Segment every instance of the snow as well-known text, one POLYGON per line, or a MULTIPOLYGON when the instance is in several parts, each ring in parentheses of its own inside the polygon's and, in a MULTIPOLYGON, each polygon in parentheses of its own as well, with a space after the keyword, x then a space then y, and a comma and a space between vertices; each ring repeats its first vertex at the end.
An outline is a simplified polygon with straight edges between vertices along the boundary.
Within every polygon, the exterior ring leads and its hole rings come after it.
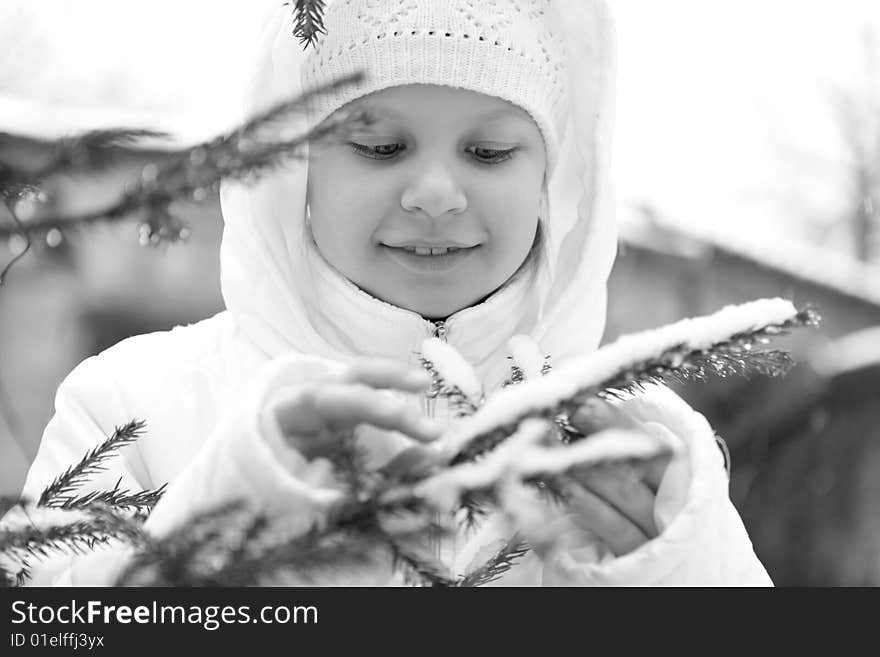
POLYGON ((457 387, 475 404, 479 403, 483 396, 482 386, 476 373, 473 368, 461 355, 456 349, 439 339, 432 337, 424 341, 422 345, 422 356, 431 362, 448 387, 457 387))
POLYGON ((480 462, 466 463, 446 469, 438 474, 428 478, 415 487, 414 494, 429 501, 435 506, 442 509, 450 509, 457 505, 463 491, 489 487, 501 477, 511 464, 520 460, 528 448, 541 441, 550 430, 550 425, 547 421, 533 418, 522 422, 518 430, 480 462))
POLYGON ((509 339, 508 344, 514 362, 523 372, 525 379, 533 379, 542 377, 542 370, 545 360, 544 355, 536 341, 527 335, 515 335, 509 339))
POLYGON ((512 424, 524 416, 557 407, 561 402, 574 396, 579 390, 599 384, 630 365, 651 358, 676 345, 685 344, 694 349, 704 349, 736 333, 767 325, 780 323, 793 317, 797 311, 790 301, 778 298, 758 300, 743 304, 727 306, 714 314, 705 317, 684 319, 661 328, 623 336, 616 341, 592 353, 575 358, 555 367, 550 373, 538 379, 528 380, 519 385, 507 387, 490 396, 477 412, 456 426, 436 446, 444 453, 452 455, 458 453, 473 439, 498 427, 512 424))
POLYGON ((567 446, 559 444, 549 447, 539 445, 549 431, 549 422, 531 417, 524 421, 513 435, 480 461, 466 463, 449 468, 425 480, 415 487, 414 494, 425 499, 438 508, 453 509, 465 491, 494 487, 512 479, 521 481, 533 477, 560 474, 576 466, 589 466, 604 462, 631 459, 646 459, 674 451, 678 446, 663 434, 614 429, 601 431, 586 439, 567 446))
POLYGON ((548 449, 544 448, 533 448, 523 453, 522 458, 517 462, 512 464, 512 470, 522 479, 540 475, 563 473, 575 466, 587 466, 609 461, 616 461, 634 459, 647 459, 675 451, 679 446, 660 432, 653 433, 613 429, 598 432, 565 448, 548 449))

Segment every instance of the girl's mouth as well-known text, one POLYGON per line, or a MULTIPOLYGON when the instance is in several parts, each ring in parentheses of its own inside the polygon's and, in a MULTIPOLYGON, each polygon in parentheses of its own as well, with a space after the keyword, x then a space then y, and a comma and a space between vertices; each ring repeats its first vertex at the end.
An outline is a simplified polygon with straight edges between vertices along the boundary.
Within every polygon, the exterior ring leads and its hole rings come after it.
POLYGON ((471 247, 392 247, 382 244, 382 246, 396 263, 411 271, 418 273, 446 273, 457 267, 466 260, 478 249, 479 245, 471 247))

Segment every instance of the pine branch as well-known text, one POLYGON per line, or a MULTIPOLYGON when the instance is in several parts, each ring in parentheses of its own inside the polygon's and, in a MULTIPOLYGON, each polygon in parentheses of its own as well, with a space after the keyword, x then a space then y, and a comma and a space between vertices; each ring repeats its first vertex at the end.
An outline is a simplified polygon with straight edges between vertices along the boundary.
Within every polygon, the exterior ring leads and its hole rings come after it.
POLYGON ((510 376, 501 384, 501 388, 505 388, 512 385, 516 385, 523 382, 525 379, 523 369, 513 362, 513 356, 508 356, 506 357, 510 362, 510 376))
POLYGON ((492 558, 480 567, 462 578, 455 585, 459 587, 465 587, 482 586, 498 579, 512 567, 516 561, 529 552, 530 548, 526 542, 520 538, 518 534, 514 534, 502 548, 498 550, 492 558))
POLYGON ((455 410, 457 417, 468 416, 476 412, 478 408, 462 390, 458 386, 448 384, 432 362, 423 356, 419 356, 419 361, 422 366, 432 377, 432 386, 426 394, 429 398, 433 398, 439 395, 447 398, 450 404, 455 410))
POLYGON ((22 560, 22 566, 19 571, 15 575, 15 586, 19 587, 23 587, 27 581, 31 578, 31 574, 30 565, 26 560, 22 560))
POLYGON ((353 431, 349 430, 339 443, 337 447, 324 455, 334 466, 334 471, 351 497, 359 499, 369 495, 369 491, 379 486, 381 481, 379 473, 371 473, 366 466, 367 456, 364 450, 359 448, 354 440, 353 431))
POLYGON ((469 491, 461 498, 460 508, 465 510, 464 525, 466 529, 471 530, 475 529, 481 520, 483 520, 489 511, 489 506, 495 503, 494 496, 485 492, 469 491))
MULTIPOLYGON (((501 387, 502 389, 510 386, 519 384, 526 380, 524 370, 515 363, 512 356, 507 356, 507 359, 511 361, 510 366, 510 374, 506 380, 502 382, 501 387)), ((545 375, 551 371, 552 367, 549 356, 544 356, 544 362, 541 368, 541 375, 545 375)))
POLYGON ((16 581, 15 576, 0 564, 0 588, 8 588, 12 587, 16 585, 16 581))
POLYGON ((392 556, 392 569, 404 571, 404 582, 413 585, 435 587, 448 587, 455 586, 455 581, 440 574, 438 566, 420 559, 393 541, 388 541, 388 547, 392 556))
MULTIPOLYGON (((319 34, 327 34, 323 22, 325 4, 324 0, 294 0, 294 28, 293 35, 297 37, 303 45, 304 49, 310 46, 315 47, 319 34)), ((289 1, 284 5, 291 5, 289 1)))
POLYGON ((100 171, 118 163, 122 159, 133 154, 152 153, 152 151, 137 147, 138 142, 146 138, 162 139, 171 136, 166 133, 152 130, 124 128, 106 128, 87 132, 77 136, 65 138, 52 142, 0 132, 0 144, 15 141, 16 149, 33 152, 49 150, 48 156, 29 156, 15 165, 8 163, 0 164, 0 189, 18 193, 38 190, 40 181, 59 173, 70 175, 100 171))
POLYGON ((369 563, 368 554, 369 547, 362 536, 352 537, 335 536, 319 540, 303 541, 292 544, 282 544, 235 560, 230 558, 222 568, 205 576, 198 584, 204 586, 254 586, 279 580, 285 573, 313 585, 321 570, 330 568, 337 569, 343 564, 353 567, 361 566, 369 563))
POLYGON ((78 497, 57 498, 55 502, 45 505, 51 507, 67 509, 75 509, 88 507, 97 503, 123 510, 133 510, 139 513, 148 514, 161 498, 168 484, 163 484, 159 489, 138 491, 134 493, 127 489, 119 489, 122 478, 120 477, 111 491, 93 491, 78 497))
POLYGON ((768 344, 772 337, 788 334, 794 328, 819 326, 821 319, 815 308, 808 305, 789 320, 732 335, 728 340, 718 342, 706 349, 693 349, 685 345, 678 345, 665 351, 654 359, 639 362, 600 384, 602 390, 592 393, 619 398, 653 383, 683 383, 689 381, 706 381, 712 376, 725 377, 736 375, 749 378, 754 374, 775 377, 784 375, 794 364, 789 354, 780 350, 753 349, 756 344, 768 344))
MULTIPOLYGON (((114 222, 139 214, 148 230, 142 236, 142 241, 151 245, 185 238, 187 228, 175 218, 169 207, 174 200, 198 200, 205 197, 209 189, 217 189, 222 178, 254 182, 264 173, 288 160, 302 157, 303 147, 311 140, 317 140, 372 120, 367 113, 360 113, 325 122, 303 134, 287 140, 267 140, 260 133, 295 112, 301 112, 312 97, 358 82, 362 74, 353 74, 306 93, 294 99, 280 103, 254 117, 231 133, 174 154, 171 160, 161 166, 153 163, 144 166, 139 180, 112 205, 77 215, 40 218, 13 227, 0 225, 0 240, 17 234, 30 238, 53 229, 63 230, 82 227, 101 222, 114 222)), ((92 142, 80 143, 76 150, 67 155, 67 159, 89 161, 94 148, 92 142)), ((130 129, 126 134, 139 132, 130 129)))
POLYGON ((154 585, 171 585, 188 586, 199 579, 199 558, 209 552, 233 525, 236 515, 241 516, 246 508, 242 501, 234 501, 195 515, 162 539, 147 538, 141 550, 118 576, 114 586, 128 586, 143 580, 154 585))
POLYGON ((65 501, 70 499, 75 490, 85 482, 87 476, 99 473, 105 469, 103 463, 121 448, 136 441, 140 437, 140 433, 145 427, 145 421, 134 420, 121 427, 116 427, 113 435, 86 454, 79 463, 68 468, 47 487, 43 490, 37 503, 38 506, 54 507, 63 505, 65 501))
POLYGON ((0 529, 0 554, 23 558, 30 556, 37 558, 44 558, 52 551, 71 551, 78 554, 84 554, 99 544, 105 544, 114 539, 130 540, 141 535, 139 528, 120 519, 107 516, 43 528, 31 526, 11 531, 0 529))
MULTIPOLYGON (((452 465, 471 461, 496 447, 515 431, 520 421, 528 417, 541 417, 555 422, 559 414, 572 415, 590 398, 625 396, 626 392, 641 389, 652 383, 686 380, 704 380, 711 374, 719 376, 759 374, 777 376, 784 374, 793 362, 786 352, 775 350, 754 350, 754 344, 766 344, 773 337, 787 334, 793 328, 817 326, 820 320, 818 312, 811 306, 807 306, 788 319, 737 332, 728 337, 699 348, 678 344, 662 351, 656 356, 626 364, 610 376, 581 387, 567 397, 546 405, 521 409, 489 430, 478 432, 451 460, 452 465)), ((690 321, 706 321, 710 317, 690 321)), ((578 437, 570 434, 567 438, 578 437)))

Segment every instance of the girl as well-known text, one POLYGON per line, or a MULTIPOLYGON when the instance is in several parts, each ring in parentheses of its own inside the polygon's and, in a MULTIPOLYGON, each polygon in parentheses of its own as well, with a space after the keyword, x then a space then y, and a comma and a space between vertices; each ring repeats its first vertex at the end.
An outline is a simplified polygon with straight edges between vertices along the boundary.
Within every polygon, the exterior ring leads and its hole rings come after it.
MULTIPOLYGON (((307 167, 297 162, 249 187, 226 183, 221 192, 225 229, 221 248, 222 284, 227 310, 198 324, 127 340, 79 365, 59 387, 56 408, 23 492, 35 497, 51 478, 131 417, 148 420, 148 434, 126 449, 104 481, 139 490, 172 483, 148 521, 148 530, 162 536, 195 512, 241 497, 300 533, 322 519, 336 485, 326 451, 348 427, 369 456, 368 468, 382 468, 404 449, 436 439, 453 420, 445 399, 427 399, 428 380, 415 355, 428 335, 447 340, 475 367, 488 394, 509 374, 509 340, 516 336, 556 362, 597 347, 604 325, 605 283, 616 249, 609 181, 613 62, 612 28, 602 2, 587 0, 338 0, 328 3, 325 35, 312 52, 299 49, 285 8, 268 28, 249 111, 360 69, 366 74, 360 82, 321 96, 290 129, 295 133, 349 110, 366 109, 377 120, 339 139, 310 144, 307 167)), ((684 447, 667 467, 635 473, 599 467, 586 476, 561 530, 571 536, 564 549, 523 559, 499 581, 503 584, 761 585, 770 583, 727 496, 726 475, 707 422, 666 389, 658 389, 622 406, 642 430, 668 433, 684 447)), ((99 552, 90 558, 61 557, 35 573, 36 584, 93 584, 111 581, 120 558, 99 552)), ((437 555, 453 576, 465 573, 478 554, 500 537, 491 520, 477 534, 440 544, 437 555)), ((379 568, 369 583, 394 583, 379 568)))

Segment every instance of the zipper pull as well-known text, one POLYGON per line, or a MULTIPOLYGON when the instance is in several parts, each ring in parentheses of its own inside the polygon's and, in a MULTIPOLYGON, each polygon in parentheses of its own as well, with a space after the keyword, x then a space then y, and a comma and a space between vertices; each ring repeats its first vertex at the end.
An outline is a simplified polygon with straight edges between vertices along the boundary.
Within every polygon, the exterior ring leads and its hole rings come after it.
MULTIPOLYGON (((425 415, 430 418, 435 417, 438 392, 430 390, 424 396, 425 415)), ((444 321, 430 323, 432 324, 431 333, 432 337, 437 338, 445 342, 448 331, 447 327, 444 321)))

